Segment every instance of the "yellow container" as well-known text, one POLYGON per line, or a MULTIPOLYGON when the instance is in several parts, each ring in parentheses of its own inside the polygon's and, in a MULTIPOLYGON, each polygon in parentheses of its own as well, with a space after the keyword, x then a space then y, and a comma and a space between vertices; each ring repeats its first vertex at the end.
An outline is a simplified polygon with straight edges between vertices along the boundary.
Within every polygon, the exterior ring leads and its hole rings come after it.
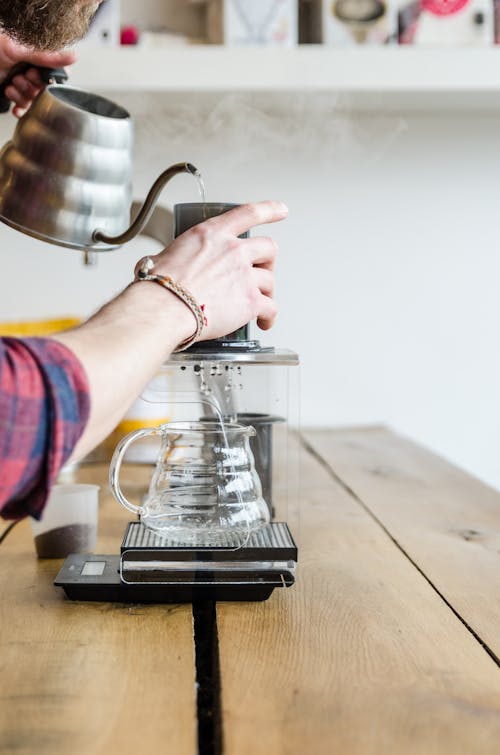
POLYGON ((62 319, 0 323, 0 336, 17 337, 45 337, 77 326, 81 323, 81 319, 74 317, 60 318, 62 319))

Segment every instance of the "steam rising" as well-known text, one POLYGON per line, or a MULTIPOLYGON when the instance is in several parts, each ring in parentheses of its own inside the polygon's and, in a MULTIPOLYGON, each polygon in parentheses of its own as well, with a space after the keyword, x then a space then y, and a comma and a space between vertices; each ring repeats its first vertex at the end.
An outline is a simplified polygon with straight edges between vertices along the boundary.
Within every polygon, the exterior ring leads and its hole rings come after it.
POLYGON ((198 144, 202 141, 204 145, 225 153, 244 153, 246 161, 251 156, 259 157, 270 151, 274 156, 295 154, 304 156, 317 154, 319 149, 325 157, 341 158, 346 153, 361 153, 367 160, 378 162, 396 138, 407 129, 406 121, 397 114, 354 113, 350 110, 348 97, 344 95, 320 94, 253 95, 249 94, 203 95, 179 95, 162 98, 140 95, 121 96, 121 101, 131 112, 137 128, 137 148, 139 153, 151 151, 151 144, 169 144, 169 149, 189 143, 198 144))

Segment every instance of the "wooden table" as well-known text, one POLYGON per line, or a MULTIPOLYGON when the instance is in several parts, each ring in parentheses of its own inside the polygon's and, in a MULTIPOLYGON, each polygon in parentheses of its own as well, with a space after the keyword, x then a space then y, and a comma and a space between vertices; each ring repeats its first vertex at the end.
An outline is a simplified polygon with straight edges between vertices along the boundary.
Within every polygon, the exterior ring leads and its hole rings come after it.
MULTIPOLYGON (((500 495, 424 449, 381 428, 304 432, 302 439, 302 495, 298 581, 291 590, 277 590, 267 603, 197 605, 193 630, 193 606, 136 606, 70 603, 51 586, 60 562, 36 560, 28 522, 17 525, 0 545, 0 753, 20 755, 77 755, 225 753, 229 755, 412 755, 500 753, 500 495)), ((102 491, 98 552, 117 552, 128 516, 102 491)), ((81 481, 104 481, 105 468, 87 467, 78 473, 81 481)))

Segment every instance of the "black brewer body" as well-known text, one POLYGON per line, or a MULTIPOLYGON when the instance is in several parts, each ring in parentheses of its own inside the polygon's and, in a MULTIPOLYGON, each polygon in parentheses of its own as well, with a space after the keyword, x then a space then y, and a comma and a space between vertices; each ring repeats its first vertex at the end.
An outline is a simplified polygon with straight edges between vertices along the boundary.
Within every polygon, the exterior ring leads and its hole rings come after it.
MULTIPOLYGON (((231 203, 186 203, 174 205, 174 237, 178 236, 194 226, 199 224, 212 217, 220 215, 239 205, 231 203)), ((259 342, 250 340, 248 323, 236 331, 223 337, 195 344, 195 350, 205 352, 226 350, 231 351, 240 351, 258 348, 259 342)), ((240 238, 249 238, 249 232, 241 235, 240 238)))

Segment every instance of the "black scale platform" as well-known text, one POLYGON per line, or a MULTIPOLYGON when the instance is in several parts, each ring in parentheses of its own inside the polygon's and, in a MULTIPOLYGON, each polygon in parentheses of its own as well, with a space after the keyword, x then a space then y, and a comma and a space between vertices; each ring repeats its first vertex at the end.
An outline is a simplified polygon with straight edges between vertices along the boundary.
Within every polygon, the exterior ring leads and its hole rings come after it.
POLYGON ((252 534, 241 544, 238 540, 225 536, 201 546, 173 543, 146 528, 140 522, 130 522, 121 545, 121 554, 116 556, 79 554, 69 555, 53 584, 62 587, 69 599, 87 601, 177 603, 201 600, 238 601, 265 601, 276 587, 290 586, 294 583, 297 558, 297 548, 286 523, 272 523, 252 534))

